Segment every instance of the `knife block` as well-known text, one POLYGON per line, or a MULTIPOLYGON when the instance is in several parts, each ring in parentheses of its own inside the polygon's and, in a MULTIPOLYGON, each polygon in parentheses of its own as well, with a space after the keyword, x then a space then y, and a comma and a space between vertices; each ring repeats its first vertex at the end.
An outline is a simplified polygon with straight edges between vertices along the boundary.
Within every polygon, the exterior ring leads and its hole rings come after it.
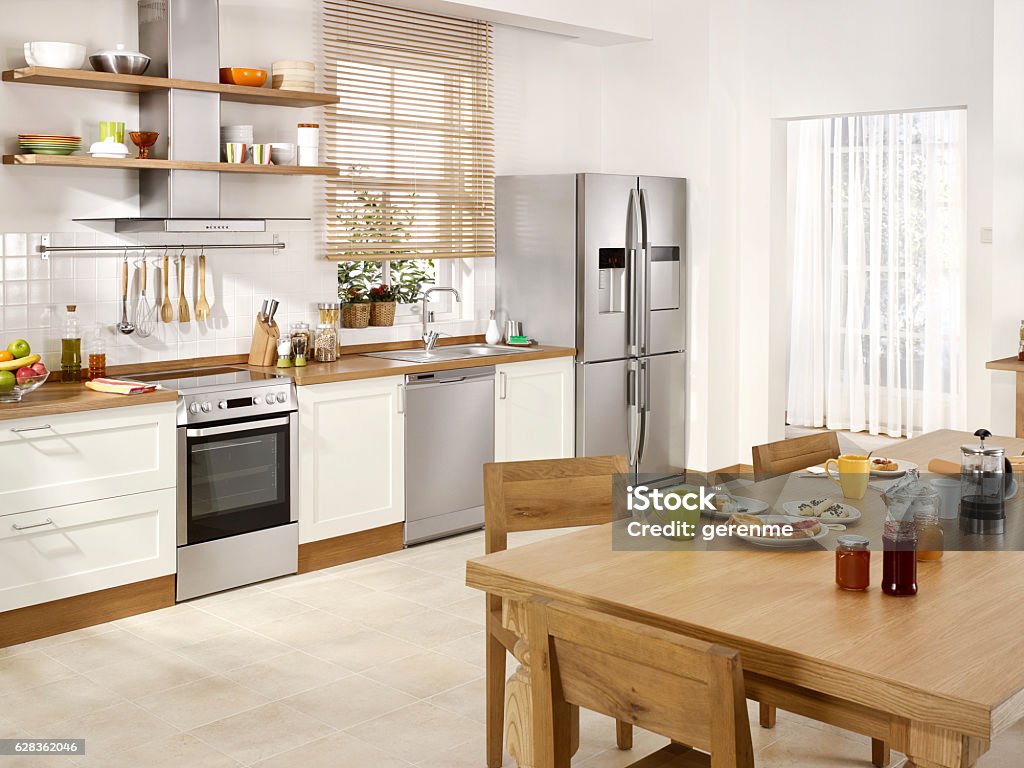
POLYGON ((268 323, 257 314, 248 360, 248 365, 259 366, 273 366, 277 358, 277 344, 280 338, 280 330, 276 322, 268 323))

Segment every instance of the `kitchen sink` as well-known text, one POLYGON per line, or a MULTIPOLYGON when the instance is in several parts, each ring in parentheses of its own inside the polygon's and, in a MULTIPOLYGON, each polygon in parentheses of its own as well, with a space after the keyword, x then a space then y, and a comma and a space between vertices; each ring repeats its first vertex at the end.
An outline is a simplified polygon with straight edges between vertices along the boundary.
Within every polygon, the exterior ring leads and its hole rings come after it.
POLYGON ((456 345, 437 347, 429 351, 422 349, 400 350, 384 352, 366 353, 365 356, 416 363, 425 363, 472 359, 528 352, 532 348, 521 348, 481 344, 456 345))

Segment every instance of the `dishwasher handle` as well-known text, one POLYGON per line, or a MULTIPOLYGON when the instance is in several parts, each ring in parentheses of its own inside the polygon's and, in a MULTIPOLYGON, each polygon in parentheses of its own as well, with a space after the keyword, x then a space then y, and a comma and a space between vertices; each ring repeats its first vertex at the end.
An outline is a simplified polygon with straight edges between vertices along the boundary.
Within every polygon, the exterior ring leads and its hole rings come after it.
POLYGON ((495 366, 482 366, 477 368, 459 369, 417 374, 408 374, 405 379, 405 385, 410 388, 416 388, 430 386, 438 386, 480 379, 493 379, 495 375, 495 366))

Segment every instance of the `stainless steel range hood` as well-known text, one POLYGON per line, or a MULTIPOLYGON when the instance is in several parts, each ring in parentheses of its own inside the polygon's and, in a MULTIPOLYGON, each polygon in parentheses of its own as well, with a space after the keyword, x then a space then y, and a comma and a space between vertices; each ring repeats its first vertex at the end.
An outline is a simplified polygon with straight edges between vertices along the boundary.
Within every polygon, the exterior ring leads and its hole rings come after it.
MULTIPOLYGON (((152 58, 146 75, 219 83, 219 0, 138 0, 139 49, 152 58)), ((139 174, 140 216, 131 218, 75 220, 88 222, 113 221, 115 232, 261 232, 266 230, 266 218, 222 218, 220 214, 220 174, 216 172, 185 170, 148 170, 139 174)), ((140 94, 140 126, 146 130, 158 130, 161 136, 153 149, 154 156, 170 159, 215 162, 220 160, 221 103, 219 94, 175 89, 140 94)))

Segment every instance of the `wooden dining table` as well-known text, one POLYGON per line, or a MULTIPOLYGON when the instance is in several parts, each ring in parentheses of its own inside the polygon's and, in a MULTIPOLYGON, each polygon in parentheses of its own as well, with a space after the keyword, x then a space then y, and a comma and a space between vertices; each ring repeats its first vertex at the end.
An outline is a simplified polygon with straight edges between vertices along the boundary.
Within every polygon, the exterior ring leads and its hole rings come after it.
MULTIPOLYGON (((621 522, 585 529, 467 561, 467 585, 503 597, 503 624, 521 638, 527 637, 525 603, 536 596, 562 601, 737 649, 741 654, 748 698, 887 742, 921 768, 971 768, 1002 732, 1024 717, 1024 557, 1021 551, 947 551, 940 561, 919 563, 917 596, 897 598, 881 592, 882 552, 872 553, 871 586, 867 592, 844 592, 835 586, 834 531, 822 545, 805 551, 765 549, 743 542, 726 549, 625 550, 613 548, 613 530, 621 522)), ((528 643, 523 638, 514 651, 520 665, 506 685, 506 748, 521 768, 534 765, 528 643)), ((970 433, 943 430, 899 443, 888 449, 890 457, 914 462, 924 469, 933 457, 959 462, 959 445, 977 441, 970 433)), ((1023 503, 1007 505, 1007 539, 1024 526, 1023 503)), ((1024 440, 997 436, 988 442, 1006 447, 1008 455, 1024 452, 1024 440)), ((860 524, 869 526, 881 503, 868 491, 860 524)), ((808 493, 829 484, 829 480, 807 479, 808 493)), ((768 486, 755 485, 742 491, 755 498, 768 486)))

